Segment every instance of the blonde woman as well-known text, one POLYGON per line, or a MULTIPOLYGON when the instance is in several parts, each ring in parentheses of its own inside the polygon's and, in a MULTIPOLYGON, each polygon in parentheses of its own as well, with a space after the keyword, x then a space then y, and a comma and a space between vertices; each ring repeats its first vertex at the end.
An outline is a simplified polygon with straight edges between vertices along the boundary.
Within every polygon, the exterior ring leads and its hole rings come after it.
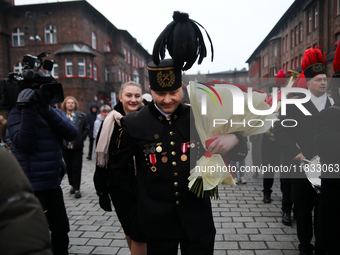
POLYGON ((119 102, 105 119, 99 132, 97 138, 97 144, 96 155, 97 163, 94 178, 94 182, 97 193, 99 197, 99 204, 102 209, 106 211, 112 211, 111 206, 111 201, 114 206, 117 215, 126 236, 126 239, 132 255, 146 255, 146 248, 145 237, 140 231, 137 224, 137 192, 136 181, 133 158, 127 163, 130 167, 130 171, 124 171, 110 167, 112 162, 118 159, 114 156, 118 151, 117 147, 119 142, 118 138, 121 132, 120 121, 122 117, 132 112, 139 110, 142 106, 142 89, 139 84, 132 82, 122 84, 119 94, 119 102))

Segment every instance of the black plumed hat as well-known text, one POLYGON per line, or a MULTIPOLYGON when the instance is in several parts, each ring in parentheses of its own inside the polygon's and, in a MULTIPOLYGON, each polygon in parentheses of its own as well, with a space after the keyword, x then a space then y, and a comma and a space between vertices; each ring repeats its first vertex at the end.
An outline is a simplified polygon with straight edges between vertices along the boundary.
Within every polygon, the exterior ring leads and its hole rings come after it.
POLYGON ((160 59, 163 60, 165 56, 165 50, 167 49, 174 62, 175 69, 179 69, 186 70, 190 69, 199 56, 198 63, 200 65, 207 54, 206 48, 202 34, 198 26, 202 27, 205 31, 210 42, 212 55, 211 60, 213 62, 213 46, 209 35, 202 25, 195 21, 190 19, 188 14, 175 11, 173 15, 173 21, 167 25, 167 26, 157 38, 153 50, 153 62, 157 65, 159 65, 160 59))

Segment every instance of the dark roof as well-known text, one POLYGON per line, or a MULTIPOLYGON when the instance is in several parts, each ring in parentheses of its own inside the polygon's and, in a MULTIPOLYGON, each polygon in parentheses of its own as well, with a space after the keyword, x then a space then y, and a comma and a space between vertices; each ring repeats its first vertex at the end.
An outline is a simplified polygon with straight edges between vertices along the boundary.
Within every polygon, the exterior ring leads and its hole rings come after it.
POLYGON ((279 36, 279 30, 284 22, 286 22, 286 21, 292 13, 296 12, 296 10, 300 10, 301 8, 301 1, 297 0, 295 0, 292 4, 280 19, 261 43, 255 50, 245 63, 249 63, 252 58, 255 58, 258 53, 258 52, 263 46, 265 44, 271 39, 273 39, 273 37, 279 36))
POLYGON ((55 55, 65 53, 80 53, 89 54, 95 56, 95 54, 91 51, 90 47, 86 45, 82 45, 82 47, 81 48, 75 44, 66 44, 59 50, 54 53, 55 55))

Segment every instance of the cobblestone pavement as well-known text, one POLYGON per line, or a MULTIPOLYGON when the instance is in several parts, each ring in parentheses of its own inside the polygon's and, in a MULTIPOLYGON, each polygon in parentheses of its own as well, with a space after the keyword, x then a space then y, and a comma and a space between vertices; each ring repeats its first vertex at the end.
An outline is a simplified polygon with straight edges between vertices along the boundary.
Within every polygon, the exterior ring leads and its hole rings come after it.
MULTIPOLYGON (((281 222, 281 193, 279 187, 280 182, 276 175, 272 195, 273 202, 265 205, 262 200, 262 176, 252 179, 252 173, 245 173, 247 184, 239 185, 235 187, 223 186, 219 188, 220 199, 212 201, 214 219, 217 232, 215 242, 215 255, 298 255, 298 242, 296 231, 296 223, 294 220, 292 227, 284 226, 281 222)), ((87 141, 84 148, 84 155, 81 190, 83 197, 76 200, 69 192, 69 188, 67 177, 62 182, 64 197, 71 228, 69 235, 70 239, 69 254, 130 254, 126 243, 124 234, 115 212, 105 212, 99 206, 93 183, 94 160, 90 161, 86 159, 88 147, 87 141)), ((250 152, 246 160, 246 165, 251 165, 250 152)))

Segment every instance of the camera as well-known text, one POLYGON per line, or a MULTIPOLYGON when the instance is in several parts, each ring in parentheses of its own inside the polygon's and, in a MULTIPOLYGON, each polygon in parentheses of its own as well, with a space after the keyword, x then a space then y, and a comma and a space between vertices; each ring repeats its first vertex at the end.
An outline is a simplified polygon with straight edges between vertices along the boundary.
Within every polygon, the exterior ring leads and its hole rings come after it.
MULTIPOLYGON (((42 59, 51 53, 44 52, 36 56, 34 56, 27 54, 23 57, 23 69, 20 73, 10 72, 7 79, 0 80, 0 110, 9 110, 15 106, 18 95, 23 89, 30 88, 36 92, 38 98, 47 104, 54 104, 63 102, 64 96, 62 85, 55 80, 52 76, 43 72, 40 68, 43 67, 44 70, 52 71, 53 65, 53 61, 42 59)), ((19 105, 24 108, 26 105, 19 105)))

